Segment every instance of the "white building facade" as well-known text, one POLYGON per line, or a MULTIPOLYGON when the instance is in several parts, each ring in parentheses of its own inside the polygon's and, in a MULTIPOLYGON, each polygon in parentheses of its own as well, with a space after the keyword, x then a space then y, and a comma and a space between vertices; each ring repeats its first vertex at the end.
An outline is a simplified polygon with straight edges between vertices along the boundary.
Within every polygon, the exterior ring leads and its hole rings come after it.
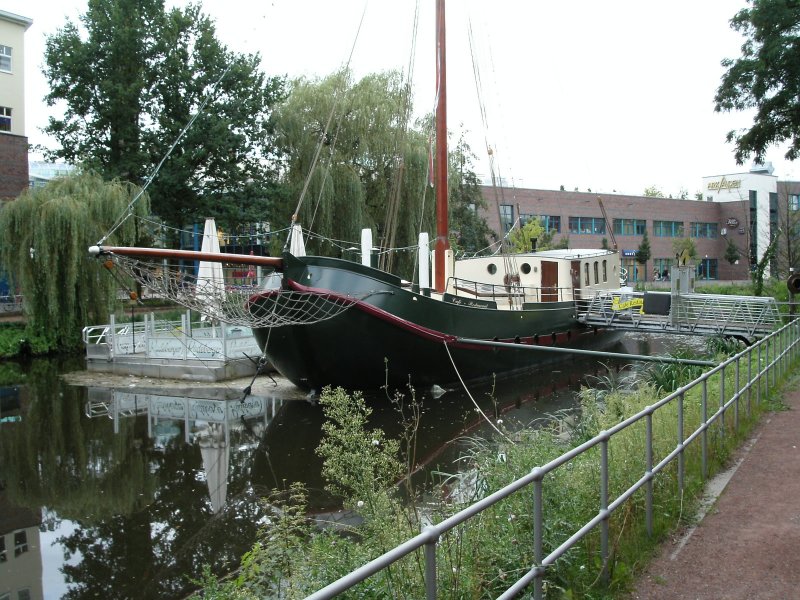
MULTIPOLYGON (((748 172, 733 173, 703 177, 702 181, 704 198, 708 201, 721 203, 732 202, 745 202, 749 209, 746 213, 747 221, 743 223, 734 218, 725 224, 726 234, 732 235, 736 233, 748 236, 748 246, 751 262, 761 260, 771 241, 778 233, 778 177, 774 175, 772 165, 768 163, 764 165, 756 165, 748 172)), ((764 275, 770 275, 769 265, 764 275)))

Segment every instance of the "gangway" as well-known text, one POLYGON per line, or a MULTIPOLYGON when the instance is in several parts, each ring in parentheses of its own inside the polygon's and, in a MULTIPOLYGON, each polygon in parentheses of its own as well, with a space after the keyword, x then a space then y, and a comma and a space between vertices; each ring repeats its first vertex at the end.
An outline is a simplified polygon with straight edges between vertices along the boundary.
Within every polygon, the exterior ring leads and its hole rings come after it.
POLYGON ((599 293, 578 309, 578 319, 585 324, 597 327, 612 329, 713 336, 720 335, 735 337, 749 341, 768 334, 782 321, 775 298, 691 293, 683 294, 672 294, 668 292, 634 292, 614 291, 607 293, 599 293))

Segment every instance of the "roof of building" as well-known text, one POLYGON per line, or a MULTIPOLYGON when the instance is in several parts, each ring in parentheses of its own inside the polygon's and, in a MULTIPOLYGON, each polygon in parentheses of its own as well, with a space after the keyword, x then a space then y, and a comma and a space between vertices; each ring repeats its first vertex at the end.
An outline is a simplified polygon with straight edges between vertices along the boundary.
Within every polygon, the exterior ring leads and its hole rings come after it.
POLYGON ((33 23, 33 19, 19 15, 0 9, 0 19, 22 26, 27 30, 33 23))

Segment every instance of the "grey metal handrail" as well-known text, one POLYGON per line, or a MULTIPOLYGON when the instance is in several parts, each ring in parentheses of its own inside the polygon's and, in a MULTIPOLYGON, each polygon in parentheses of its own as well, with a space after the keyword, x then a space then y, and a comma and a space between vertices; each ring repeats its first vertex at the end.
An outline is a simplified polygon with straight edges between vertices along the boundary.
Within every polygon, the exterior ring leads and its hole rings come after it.
POLYGON ((691 443, 700 438, 702 475, 704 479, 708 477, 708 429, 719 420, 720 434, 724 436, 726 412, 733 407, 735 431, 739 425, 739 399, 747 393, 749 413, 752 388, 756 384, 757 404, 761 399, 762 381, 768 394, 772 375, 772 386, 776 386, 778 375, 783 376, 800 354, 800 320, 793 320, 771 334, 701 375, 693 381, 600 434, 545 464, 533 469, 526 475, 437 524, 426 526, 421 533, 309 596, 313 600, 332 598, 420 548, 424 548, 426 597, 430 600, 437 598, 436 544, 442 535, 503 499, 533 485, 534 523, 533 537, 534 565, 498 598, 512 598, 534 583, 533 597, 538 600, 543 597, 543 576, 548 566, 552 565, 589 532, 600 526, 601 545, 600 550, 604 579, 607 575, 609 552, 609 518, 614 511, 625 503, 635 492, 644 487, 646 496, 646 527, 649 534, 653 532, 653 479, 671 463, 677 459, 678 483, 681 493, 684 488, 684 452, 691 443), (595 446, 600 448, 600 501, 597 514, 548 555, 543 557, 543 489, 545 476, 595 446), (642 477, 614 499, 609 499, 608 443, 614 435, 642 420, 646 423, 646 466, 642 477), (676 448, 657 463, 653 464, 653 443, 652 416, 657 410, 673 402, 677 403, 678 432, 676 448), (684 438, 684 399, 686 392, 702 385, 702 424, 684 438), (718 372, 720 376, 719 408, 709 416, 707 383, 718 372), (736 390, 728 399, 725 394, 725 369, 735 368, 736 390), (747 379, 744 386, 740 386, 740 360, 747 359, 747 379), (752 375, 753 352, 758 354, 758 372, 752 375), (766 364, 762 365, 762 349, 766 354, 766 364))

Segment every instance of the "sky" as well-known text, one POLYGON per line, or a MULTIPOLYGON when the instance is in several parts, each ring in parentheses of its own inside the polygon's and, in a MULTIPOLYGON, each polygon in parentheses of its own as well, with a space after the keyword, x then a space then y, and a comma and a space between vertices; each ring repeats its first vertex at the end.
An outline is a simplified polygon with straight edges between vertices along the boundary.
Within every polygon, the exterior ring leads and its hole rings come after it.
MULTIPOLYGON (((638 194, 653 185, 669 197, 700 192, 702 177, 747 171, 753 164, 735 165, 733 145, 724 141, 728 131, 749 128, 753 113, 715 113, 713 99, 723 74, 722 58, 738 58, 744 38, 729 27, 730 18, 747 5, 745 0, 675 0, 668 2, 633 0, 564 0, 559 2, 534 0, 450 0, 448 7, 448 127, 457 136, 464 132, 476 156, 475 171, 485 178, 491 176, 490 153, 495 175, 518 187, 638 194)), ((324 77, 348 62, 356 76, 392 69, 412 70, 417 114, 431 113, 435 101, 434 0, 198 0, 204 11, 216 21, 218 39, 235 52, 261 54, 262 68, 269 75, 324 77), (414 15, 419 9, 419 25, 414 36, 414 15)), ((42 71, 45 37, 86 11, 86 0, 0 0, 0 9, 34 19, 26 35, 26 128, 30 144, 55 145, 41 130, 52 111, 41 101, 48 89, 42 71)), ((800 167, 784 159, 785 148, 775 146, 766 153, 780 179, 800 180, 800 167)), ((185 0, 166 0, 167 6, 186 6, 185 0)))

